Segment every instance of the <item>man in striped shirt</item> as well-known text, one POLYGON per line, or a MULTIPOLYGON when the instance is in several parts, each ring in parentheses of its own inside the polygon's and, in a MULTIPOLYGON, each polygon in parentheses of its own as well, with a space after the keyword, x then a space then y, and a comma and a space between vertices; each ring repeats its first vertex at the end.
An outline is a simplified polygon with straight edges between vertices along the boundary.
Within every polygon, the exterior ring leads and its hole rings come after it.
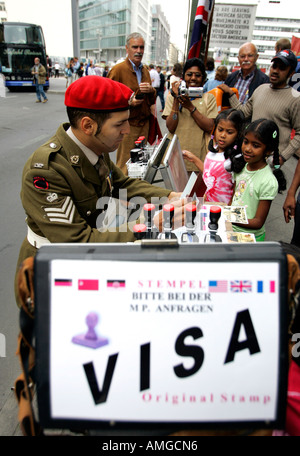
POLYGON ((297 64, 297 58, 291 50, 282 50, 271 60, 272 64, 270 68, 270 84, 261 84, 245 104, 242 104, 236 96, 234 91, 225 84, 218 85, 222 90, 229 95, 229 100, 231 107, 242 111, 246 120, 253 121, 262 118, 273 120, 278 126, 280 131, 279 140, 280 164, 283 165, 295 152, 299 157, 300 149, 300 97, 298 92, 288 85, 288 81, 295 71, 297 64), (291 141, 291 134, 293 128, 296 133, 291 141))
POLYGON ((243 104, 250 98, 255 89, 260 85, 269 82, 269 78, 261 71, 256 67, 256 62, 259 56, 255 45, 251 43, 246 43, 239 48, 238 60, 240 65, 240 70, 234 72, 229 75, 224 83, 230 87, 234 87, 238 90, 240 102, 243 104))

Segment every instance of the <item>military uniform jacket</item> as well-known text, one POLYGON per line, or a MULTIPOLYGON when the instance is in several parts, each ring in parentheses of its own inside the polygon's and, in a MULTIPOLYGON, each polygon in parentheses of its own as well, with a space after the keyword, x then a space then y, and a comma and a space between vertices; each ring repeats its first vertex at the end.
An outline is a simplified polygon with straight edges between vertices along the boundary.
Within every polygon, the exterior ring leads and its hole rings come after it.
MULTIPOLYGON (((99 209, 103 208, 103 200, 98 198, 105 197, 104 202, 109 202, 111 196, 118 199, 120 190, 127 191, 127 200, 139 196, 150 202, 151 197, 167 197, 170 191, 139 180, 127 177, 116 167, 107 154, 104 154, 104 160, 108 168, 107 176, 101 179, 98 173, 82 151, 66 133, 70 124, 62 124, 57 131, 56 135, 34 152, 25 165, 22 178, 21 200, 27 216, 27 223, 30 229, 37 235, 47 239, 52 243, 87 243, 110 242, 126 242, 135 240, 131 229, 116 228, 114 233, 110 231, 100 232, 96 226, 99 209)), ((29 254, 33 254, 35 250, 26 239, 21 249, 20 262, 29 254)))

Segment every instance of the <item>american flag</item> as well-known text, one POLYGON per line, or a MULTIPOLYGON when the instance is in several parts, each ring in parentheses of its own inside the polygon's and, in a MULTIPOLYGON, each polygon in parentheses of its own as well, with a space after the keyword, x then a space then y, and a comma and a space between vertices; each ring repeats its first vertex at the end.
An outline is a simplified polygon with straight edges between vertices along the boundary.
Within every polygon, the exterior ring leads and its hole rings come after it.
POLYGON ((230 282, 230 290, 233 292, 241 292, 245 293, 253 291, 252 290, 252 282, 247 280, 236 280, 230 282))
POLYGON ((227 284, 228 286, 228 282, 224 280, 215 280, 213 281, 209 281, 209 292, 213 293, 214 292, 227 292, 228 289, 227 284))
POLYGON ((199 57, 203 38, 206 34, 207 29, 207 25, 209 21, 211 12, 214 4, 214 0, 198 0, 198 3, 195 18, 191 40, 190 47, 188 55, 188 59, 195 57, 199 57))

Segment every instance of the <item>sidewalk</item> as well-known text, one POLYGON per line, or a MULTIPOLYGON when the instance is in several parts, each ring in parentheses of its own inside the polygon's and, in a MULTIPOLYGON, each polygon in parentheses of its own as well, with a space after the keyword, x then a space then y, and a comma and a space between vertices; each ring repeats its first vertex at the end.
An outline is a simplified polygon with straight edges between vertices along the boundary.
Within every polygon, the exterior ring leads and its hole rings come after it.
POLYGON ((66 89, 66 79, 65 77, 61 77, 57 78, 51 77, 49 80, 49 85, 48 94, 54 93, 58 93, 64 94, 66 89))

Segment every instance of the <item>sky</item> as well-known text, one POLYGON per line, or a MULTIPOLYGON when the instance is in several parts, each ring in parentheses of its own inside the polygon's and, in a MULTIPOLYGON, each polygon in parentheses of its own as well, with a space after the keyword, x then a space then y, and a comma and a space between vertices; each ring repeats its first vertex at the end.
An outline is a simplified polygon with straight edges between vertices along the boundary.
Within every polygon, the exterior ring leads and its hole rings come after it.
POLYGON ((33 23, 36 23, 42 26, 46 39, 48 55, 55 55, 55 50, 53 53, 53 49, 57 50, 57 40, 61 35, 63 38, 59 40, 60 56, 71 56, 73 53, 72 22, 65 19, 71 17, 71 1, 67 0, 59 0, 59 8, 56 0, 55 7, 51 8, 51 1, 45 10, 43 10, 44 3, 46 4, 45 0, 5 0, 7 13, 9 16, 9 21, 21 21, 33 23), (56 33, 53 33, 53 28, 56 33))
MULTIPOLYGON (((60 49, 61 55, 70 56, 73 49, 72 42, 71 23, 64 19, 70 16, 70 10, 71 0, 61 0, 58 2, 59 6, 48 7, 46 12, 41 14, 41 9, 33 6, 35 4, 42 5, 46 0, 5 0, 7 11, 14 13, 10 20, 19 20, 20 16, 24 21, 40 23, 45 31, 47 31, 47 49, 49 54, 53 55, 51 49, 53 40, 57 41, 57 37, 63 35, 65 39, 60 40, 60 49), (55 24, 56 36, 53 36, 53 24, 55 24)), ((160 4, 163 11, 170 26, 170 41, 176 45, 181 51, 185 52, 185 40, 184 36, 187 32, 189 16, 189 10, 192 0, 152 0, 153 4, 160 4)), ((292 4, 295 10, 296 17, 300 16, 300 9, 298 1, 292 0, 283 0, 282 3, 289 11, 292 4)), ((218 0, 218 2, 226 3, 239 3, 248 4, 259 1, 262 3, 269 2, 266 0, 218 0)))
MULTIPOLYGON (((65 18, 70 16, 70 10, 71 0, 60 0, 58 8, 47 8, 47 13, 41 14, 41 9, 33 7, 35 3, 42 4, 46 0, 5 0, 7 12, 10 13, 10 21, 18 20, 22 17, 23 22, 39 23, 43 28, 44 32, 47 36, 47 49, 49 54, 53 56, 52 47, 52 42, 64 31, 63 37, 71 36, 71 24, 66 22, 65 18), (57 32, 57 36, 53 38, 53 24, 55 24, 55 29, 57 32)), ((189 5, 192 0, 153 0, 153 3, 160 4, 165 15, 171 27, 171 40, 178 48, 184 52, 185 42, 184 36, 187 30, 189 5)), ((61 55, 69 57, 72 53, 72 43, 64 38, 60 44, 61 55)))
POLYGON ((187 32, 188 21, 189 17, 189 6, 192 2, 192 0, 154 0, 153 3, 161 5, 162 9, 171 28, 170 33, 170 41, 176 45, 180 50, 184 52, 185 48, 185 40, 184 36, 187 32))

